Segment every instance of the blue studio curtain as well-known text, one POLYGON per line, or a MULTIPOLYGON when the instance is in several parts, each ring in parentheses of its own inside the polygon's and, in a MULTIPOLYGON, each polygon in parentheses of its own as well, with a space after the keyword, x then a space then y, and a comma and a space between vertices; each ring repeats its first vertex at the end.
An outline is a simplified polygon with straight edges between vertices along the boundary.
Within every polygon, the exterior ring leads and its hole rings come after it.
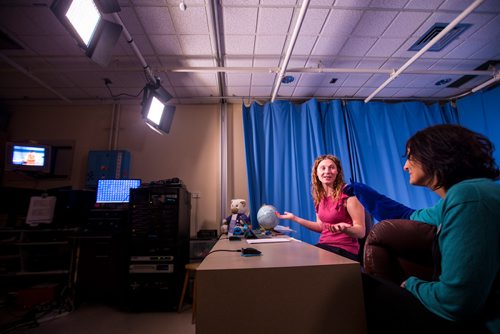
POLYGON ((465 97, 457 101, 457 107, 459 115, 459 120, 460 124, 474 131, 481 133, 489 138, 495 145, 496 149, 494 155, 497 164, 500 163, 500 93, 500 86, 496 86, 488 90, 476 93, 465 97))
POLYGON ((409 176, 403 169, 405 162, 405 146, 407 139, 419 130, 434 124, 458 123, 456 110, 452 109, 450 105, 441 106, 437 104, 429 105, 419 102, 390 103, 378 102, 365 103, 361 101, 353 101, 347 103, 345 112, 347 115, 351 140, 351 155, 353 159, 354 176, 355 180, 369 185, 380 192, 408 206, 416 209, 429 206, 435 203, 438 199, 437 195, 425 188, 412 186, 409 183, 409 176))
MULTIPOLYGON (((357 181, 365 183, 386 195, 416 209, 433 205, 439 198, 426 188, 410 186, 407 173, 403 171, 406 140, 417 131, 435 124, 458 123, 485 134, 500 148, 500 141, 498 129, 500 113, 496 112, 500 93, 500 87, 481 94, 468 97, 458 101, 456 110, 450 103, 429 105, 419 102, 388 103, 352 101, 344 103, 338 100, 319 102, 313 99, 301 104, 282 101, 261 105, 254 103, 247 107, 243 105, 243 121, 251 218, 255 228, 257 224, 256 213, 262 204, 273 204, 280 212, 289 211, 306 219, 314 221, 316 217, 310 190, 310 179, 312 163, 318 155, 330 153, 339 157, 342 162, 347 183, 352 178, 357 181)), ((316 243, 319 235, 289 221, 279 222, 297 231, 293 236, 308 243, 316 243)))
MULTIPOLYGON (((301 105, 295 105, 284 101, 280 101, 262 106, 254 102, 249 108, 243 106, 243 112, 244 132, 250 207, 250 218, 256 228, 256 216, 258 209, 265 204, 270 204, 276 207, 280 212, 287 211, 294 212, 308 219, 315 216, 313 204, 308 196, 309 191, 310 165, 317 155, 325 151, 321 117, 315 100, 311 100, 301 105)), ((308 240, 317 239, 316 233, 305 229, 298 229, 296 238, 308 240)))

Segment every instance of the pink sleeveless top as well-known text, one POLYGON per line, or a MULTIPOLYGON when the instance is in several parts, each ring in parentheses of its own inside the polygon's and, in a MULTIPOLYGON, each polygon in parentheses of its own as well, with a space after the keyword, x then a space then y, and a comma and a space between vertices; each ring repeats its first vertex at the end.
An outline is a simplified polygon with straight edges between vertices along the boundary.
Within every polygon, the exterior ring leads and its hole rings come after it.
POLYGON ((348 212, 346 205, 348 196, 342 193, 338 200, 334 200, 330 197, 322 199, 316 210, 319 218, 323 222, 323 226, 319 241, 319 243, 341 248, 353 254, 357 254, 359 250, 359 244, 357 239, 349 236, 344 233, 332 233, 327 228, 328 224, 334 224, 344 222, 353 225, 353 221, 348 212))

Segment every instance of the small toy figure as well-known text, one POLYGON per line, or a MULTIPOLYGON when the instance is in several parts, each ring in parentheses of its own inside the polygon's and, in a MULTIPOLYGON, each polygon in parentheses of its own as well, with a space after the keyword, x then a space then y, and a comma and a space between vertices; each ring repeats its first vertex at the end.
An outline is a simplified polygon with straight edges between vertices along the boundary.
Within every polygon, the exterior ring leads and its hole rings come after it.
POLYGON ((227 233, 231 233, 234 235, 244 235, 245 231, 249 228, 251 228, 250 224, 250 220, 246 213, 247 211, 246 200, 242 199, 231 199, 231 215, 222 221, 221 231, 223 234, 227 233))

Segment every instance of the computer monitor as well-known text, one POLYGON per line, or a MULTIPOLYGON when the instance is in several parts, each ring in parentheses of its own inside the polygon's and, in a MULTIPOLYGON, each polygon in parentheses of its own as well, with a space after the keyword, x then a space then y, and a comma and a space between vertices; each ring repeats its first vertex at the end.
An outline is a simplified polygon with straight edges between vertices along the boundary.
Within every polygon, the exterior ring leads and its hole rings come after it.
POLYGON ((27 143, 19 143, 9 142, 6 143, 5 170, 10 171, 14 171, 18 170, 21 171, 34 172, 49 173, 51 169, 51 146, 46 145, 27 143))
POLYGON ((130 196, 130 189, 140 187, 141 183, 141 179, 99 179, 97 187, 96 203, 102 204, 109 203, 128 203, 130 196))

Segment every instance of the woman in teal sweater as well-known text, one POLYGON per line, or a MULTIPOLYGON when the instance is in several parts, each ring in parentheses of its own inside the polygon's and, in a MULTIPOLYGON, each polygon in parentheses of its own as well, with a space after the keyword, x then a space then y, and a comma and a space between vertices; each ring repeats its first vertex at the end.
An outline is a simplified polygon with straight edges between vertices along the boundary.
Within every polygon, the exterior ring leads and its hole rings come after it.
POLYGON ((366 313, 369 332, 378 333, 500 333, 500 279, 498 274, 500 267, 500 184, 496 182, 499 178, 499 170, 492 155, 494 145, 485 137, 458 125, 436 125, 418 132, 407 141, 406 148, 407 161, 404 168, 410 174, 410 184, 427 187, 440 196, 441 200, 434 206, 427 209, 413 210, 393 201, 362 184, 356 183, 349 185, 345 191, 356 195, 362 204, 378 219, 405 218, 430 224, 437 227, 435 254, 436 269, 434 281, 427 281, 411 276, 399 286, 363 274, 366 313))

